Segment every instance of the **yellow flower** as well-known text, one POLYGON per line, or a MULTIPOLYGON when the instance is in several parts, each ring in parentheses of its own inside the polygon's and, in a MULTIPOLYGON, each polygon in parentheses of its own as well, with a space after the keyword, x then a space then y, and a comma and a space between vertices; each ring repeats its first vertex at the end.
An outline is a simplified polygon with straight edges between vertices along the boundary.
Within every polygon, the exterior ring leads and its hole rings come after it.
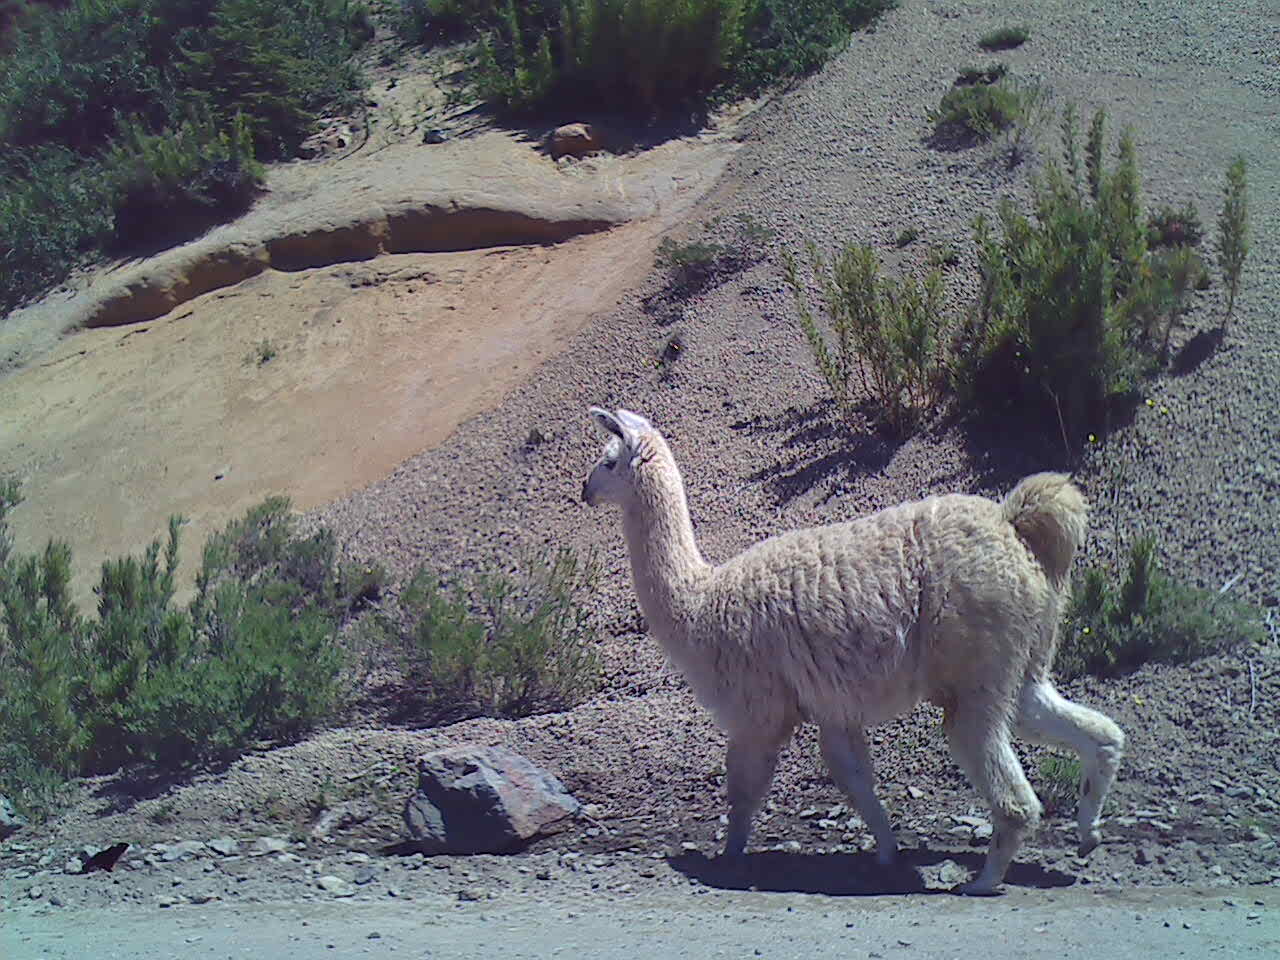
POLYGON ((1153 407, 1154 403, 1153 399, 1149 398, 1147 398, 1145 402, 1148 407, 1153 407))
POLYGON ((1087 635, 1091 633, 1091 631, 1090 627, 1086 626, 1082 629, 1082 633, 1087 635))

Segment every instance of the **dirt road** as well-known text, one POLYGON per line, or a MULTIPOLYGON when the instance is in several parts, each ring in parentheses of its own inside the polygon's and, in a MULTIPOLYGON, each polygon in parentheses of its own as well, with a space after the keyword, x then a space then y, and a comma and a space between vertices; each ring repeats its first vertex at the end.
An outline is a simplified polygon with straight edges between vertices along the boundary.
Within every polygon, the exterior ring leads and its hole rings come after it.
POLYGON ((270 905, 213 904, 164 910, 138 906, 8 917, 0 939, 7 960, 51 957, 146 960, 150 958, 267 956, 277 960, 304 960, 361 955, 407 958, 538 958, 555 956, 625 960, 654 957, 874 958, 924 960, 974 956, 977 950, 985 960, 1037 957, 1141 958, 1274 957, 1280 953, 1280 889, 1222 889, 1199 895, 1170 889, 1092 892, 1088 888, 1048 891, 1013 890, 1003 898, 980 900, 935 896, 844 898, 798 894, 744 893, 694 888, 685 892, 620 898, 612 902, 507 900, 448 903, 397 900, 270 905))

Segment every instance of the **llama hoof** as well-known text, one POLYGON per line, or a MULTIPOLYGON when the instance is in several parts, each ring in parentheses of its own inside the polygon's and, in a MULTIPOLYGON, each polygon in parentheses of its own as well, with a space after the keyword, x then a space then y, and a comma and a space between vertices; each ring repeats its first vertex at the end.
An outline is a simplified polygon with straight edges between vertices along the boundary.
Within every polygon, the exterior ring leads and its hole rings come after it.
POLYGON ((992 897, 1002 895, 1003 891, 1000 884, 992 884, 984 881, 974 880, 956 887, 955 892, 962 896, 983 897, 992 897))
POLYGON ((1077 856, 1082 857, 1086 856, 1101 843, 1101 834, 1099 830, 1094 829, 1081 836, 1077 851, 1077 856))

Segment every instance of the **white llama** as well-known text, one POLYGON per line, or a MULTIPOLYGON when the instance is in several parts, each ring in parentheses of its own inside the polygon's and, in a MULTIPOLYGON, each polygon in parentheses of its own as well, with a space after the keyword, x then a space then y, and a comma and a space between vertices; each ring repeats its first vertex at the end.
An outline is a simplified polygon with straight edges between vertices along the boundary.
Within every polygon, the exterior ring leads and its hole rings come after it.
POLYGON ((724 854, 735 859, 744 853, 754 814, 770 785, 779 751, 803 720, 819 724, 821 751, 834 779, 857 807, 876 840, 878 862, 892 863, 897 845, 889 820, 874 791, 874 776, 864 728, 903 714, 924 699, 943 707, 950 751, 993 810, 994 831, 983 870, 960 892, 993 895, 1042 810, 1009 740, 1013 730, 1029 741, 1071 748, 1082 760, 1078 815, 1080 855, 1098 845, 1100 812, 1121 758, 1125 736, 1107 716, 1062 698, 1049 679, 1071 560, 1085 533, 1086 506, 1082 495, 1063 474, 1039 474, 1023 479, 1001 504, 978 496, 946 495, 904 504, 853 521, 791 532, 762 541, 717 567, 705 562, 696 544, 680 473, 664 438, 637 413, 590 408, 591 416, 613 437, 583 486, 584 501, 621 506, 636 592, 650 629, 727 735, 728 831, 724 854))

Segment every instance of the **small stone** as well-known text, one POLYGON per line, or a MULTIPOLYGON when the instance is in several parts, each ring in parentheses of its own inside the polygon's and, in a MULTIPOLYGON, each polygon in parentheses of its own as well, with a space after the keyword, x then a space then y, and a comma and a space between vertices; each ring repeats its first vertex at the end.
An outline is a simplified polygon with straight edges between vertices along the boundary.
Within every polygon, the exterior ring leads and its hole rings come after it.
POLYGON ((373 940, 380 939, 382 935, 377 931, 372 931, 367 935, 367 939, 373 940))
POLYGON ((353 896, 355 891, 347 881, 334 875, 326 875, 319 878, 316 882, 317 887, 337 897, 346 897, 353 896))
POLYGON ((157 898, 157 903, 160 908, 169 908, 180 904, 184 901, 181 897, 169 895, 162 895, 157 898))
POLYGON ((374 868, 368 865, 364 865, 357 868, 354 875, 353 882, 357 885, 366 885, 374 881, 376 877, 376 872, 374 868))
POLYGON ((37 900, 42 898, 44 893, 43 888, 37 885, 31 887, 28 892, 29 899, 37 900))
POLYGON ((72 857, 65 862, 64 867, 64 873, 72 875, 77 875, 83 873, 84 861, 77 857, 72 857))
POLYGON ((160 844, 156 845, 156 852, 162 862, 174 862, 192 859, 205 851, 207 847, 202 841, 189 840, 170 845, 160 844))
POLYGON ((48 898, 48 902, 53 906, 60 907, 64 905, 64 902, 60 896, 55 893, 51 893, 48 898))
POLYGON ((256 839, 250 846, 248 852, 248 856, 262 856, 268 854, 286 852, 288 847, 287 840, 276 837, 264 836, 256 839))
POLYGON ((467 887, 459 890, 457 894, 457 899, 462 902, 476 902, 486 898, 483 891, 473 887, 467 887))
POLYGON ((211 839, 207 844, 208 848, 214 852, 222 856, 235 856, 239 851, 239 841, 235 839, 226 837, 211 839))
POLYGON ((535 874, 536 879, 544 881, 548 881, 552 879, 552 874, 550 870, 545 868, 537 871, 535 874))
POLYGON ((908 786, 907 791, 910 797, 917 800, 923 799, 925 795, 924 791, 917 787, 913 786, 908 786))

